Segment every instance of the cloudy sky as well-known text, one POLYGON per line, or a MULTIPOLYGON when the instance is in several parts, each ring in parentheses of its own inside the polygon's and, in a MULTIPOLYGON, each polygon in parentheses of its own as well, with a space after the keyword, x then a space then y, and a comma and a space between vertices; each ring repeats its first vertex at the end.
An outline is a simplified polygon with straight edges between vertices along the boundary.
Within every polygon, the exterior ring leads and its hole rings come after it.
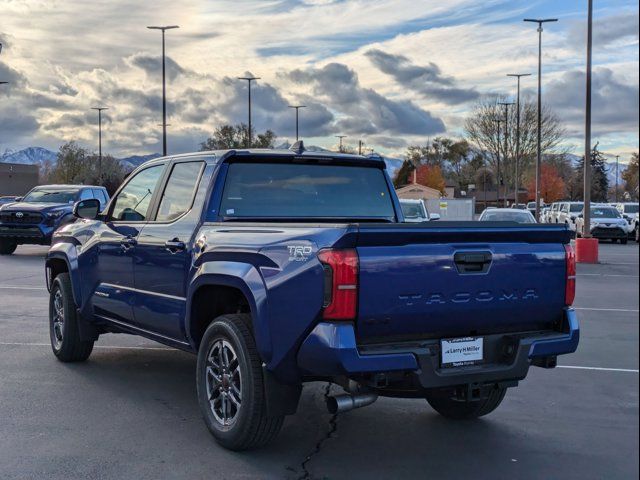
MULTIPOLYGON (((180 29, 167 32, 169 153, 194 151, 218 124, 246 121, 246 83, 235 79, 248 73, 262 78, 253 89, 254 124, 258 130, 273 129, 281 142, 295 136, 294 114, 287 104, 305 104, 299 127, 305 141, 331 148, 336 142, 335 134, 347 135, 347 144, 362 139, 368 146, 389 154, 399 154, 409 145, 439 135, 461 136, 465 114, 483 94, 514 94, 516 81, 504 75, 537 71, 537 35, 534 24, 522 23, 523 17, 558 17, 560 22, 546 26, 543 36, 543 96, 563 120, 576 154, 582 150, 585 52, 586 0, 176 0, 131 1, 29 0, 0 0, 0 81, 11 82, 0 87, 0 151, 38 145, 56 150, 63 141, 74 140, 93 149, 97 141, 96 114, 90 106, 108 106, 104 121, 104 150, 117 156, 161 152, 160 32, 145 29, 147 25, 178 24, 180 29)), ((593 131, 603 150, 625 156, 638 149, 638 1, 595 0, 594 42, 593 131)), ((535 94, 535 76, 522 80, 525 94, 535 94)))

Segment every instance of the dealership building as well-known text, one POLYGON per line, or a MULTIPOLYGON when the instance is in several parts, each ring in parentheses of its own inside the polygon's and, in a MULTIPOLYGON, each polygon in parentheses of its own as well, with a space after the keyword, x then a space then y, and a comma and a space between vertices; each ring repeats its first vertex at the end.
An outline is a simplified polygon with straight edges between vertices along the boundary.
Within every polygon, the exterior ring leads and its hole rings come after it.
POLYGON ((39 170, 37 165, 29 165, 9 163, 0 163, 0 196, 8 195, 21 196, 25 194, 32 188, 38 184, 39 178, 39 170))

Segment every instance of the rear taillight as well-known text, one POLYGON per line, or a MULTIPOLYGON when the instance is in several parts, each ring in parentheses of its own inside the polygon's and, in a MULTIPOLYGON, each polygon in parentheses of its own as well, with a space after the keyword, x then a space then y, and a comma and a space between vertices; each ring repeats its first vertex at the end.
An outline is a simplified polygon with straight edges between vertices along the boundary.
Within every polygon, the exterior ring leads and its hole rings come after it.
POLYGON ((323 319, 346 320, 355 318, 357 309, 358 285, 358 255, 354 249, 323 249, 317 255, 324 268, 324 286, 323 319))
POLYGON ((574 303, 576 288, 576 255, 574 249, 571 245, 565 245, 566 273, 565 305, 570 306, 574 303))

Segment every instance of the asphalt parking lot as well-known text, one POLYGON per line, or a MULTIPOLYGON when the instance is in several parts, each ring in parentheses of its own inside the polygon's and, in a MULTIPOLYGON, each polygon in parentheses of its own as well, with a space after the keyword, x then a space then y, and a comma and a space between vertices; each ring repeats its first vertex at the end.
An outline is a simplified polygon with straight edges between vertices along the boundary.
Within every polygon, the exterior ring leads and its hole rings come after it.
POLYGON ((323 479, 428 478, 504 478, 535 479, 638 478, 639 418, 638 390, 639 272, 637 243, 626 245, 601 244, 601 265, 579 265, 576 303, 582 328, 580 348, 575 354, 561 358, 557 370, 531 369, 528 379, 510 391, 499 410, 477 422, 452 423, 439 416, 422 400, 380 399, 375 405, 340 415, 334 422, 326 411, 323 398, 325 383, 306 386, 297 415, 288 418, 278 440, 261 451, 232 453, 217 446, 201 419, 195 392, 195 357, 137 337, 103 335, 89 361, 83 364, 62 364, 55 359, 49 347, 47 320, 48 299, 43 276, 44 247, 19 247, 14 255, 0 258, 0 479, 109 479, 212 478, 220 479, 309 478, 323 479))

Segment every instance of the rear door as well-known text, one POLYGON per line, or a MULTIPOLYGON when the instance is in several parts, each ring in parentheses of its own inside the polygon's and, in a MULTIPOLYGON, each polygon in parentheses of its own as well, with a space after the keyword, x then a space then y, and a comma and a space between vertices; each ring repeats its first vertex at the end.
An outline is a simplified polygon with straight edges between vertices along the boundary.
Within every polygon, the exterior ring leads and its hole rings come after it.
POLYGON ((536 226, 501 228, 480 226, 453 229, 441 228, 421 231, 411 227, 376 230, 373 226, 361 225, 358 239, 359 275, 359 308, 356 332, 360 340, 370 340, 408 337, 433 338, 468 336, 551 328, 554 322, 559 320, 564 307, 565 281, 565 231, 555 227, 536 226), (548 235, 540 235, 548 229, 548 235))
MULTIPOLYGON (((169 166, 170 171, 159 198, 158 206, 153 213, 151 219, 143 228, 138 238, 134 260, 134 272, 137 295, 134 310, 135 324, 141 328, 180 341, 186 340, 183 321, 185 317, 186 299, 186 285, 190 262, 194 232, 200 219, 201 209, 193 206, 198 186, 203 183, 199 197, 204 197, 206 182, 201 180, 205 167, 204 160, 191 158, 187 161, 176 161, 169 166)), ((198 198, 198 206, 203 202, 203 198, 198 198)))
POLYGON ((159 184, 165 168, 165 164, 156 164, 138 172, 127 181, 112 202, 105 223, 105 227, 100 231, 96 258, 83 267, 90 285, 95 285, 92 300, 95 314, 117 322, 131 323, 133 319, 133 306, 135 299, 135 292, 133 262, 139 233, 146 222, 159 184))

